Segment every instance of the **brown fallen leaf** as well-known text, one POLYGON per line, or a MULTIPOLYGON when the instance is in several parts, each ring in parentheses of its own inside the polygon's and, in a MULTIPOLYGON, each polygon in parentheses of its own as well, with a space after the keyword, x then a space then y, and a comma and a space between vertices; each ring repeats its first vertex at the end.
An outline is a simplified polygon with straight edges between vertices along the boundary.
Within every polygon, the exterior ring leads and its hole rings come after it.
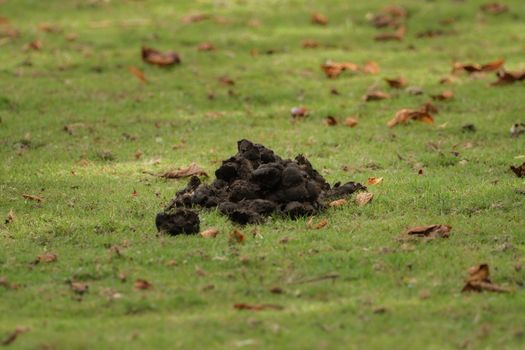
POLYGON ((313 13, 311 16, 311 21, 313 24, 322 25, 324 26, 328 24, 328 18, 322 14, 320 13, 313 13))
POLYGON ((392 27, 396 27, 407 18, 407 13, 405 9, 399 6, 389 6, 379 13, 373 14, 368 18, 373 26, 377 28, 381 28, 389 26, 392 27))
POLYGON ((315 48, 319 47, 319 42, 315 41, 317 40, 309 39, 307 39, 303 41, 301 46, 306 49, 307 48, 315 48))
POLYGON ((254 304, 240 303, 236 303, 238 304, 234 304, 234 308, 238 310, 260 311, 267 310, 283 310, 284 308, 285 307, 279 305, 273 304, 254 304))
POLYGON ((329 206, 332 207, 338 207, 346 205, 348 202, 345 198, 341 199, 335 200, 329 203, 329 206))
POLYGON ((408 237, 422 237, 431 239, 440 238, 449 238, 452 227, 448 225, 435 224, 435 225, 413 227, 408 229, 403 234, 408 237))
POLYGON ((182 167, 173 171, 169 171, 163 174, 156 174, 148 172, 143 172, 150 175, 161 177, 168 179, 177 179, 194 176, 201 176, 208 177, 208 174, 198 165, 194 161, 187 167, 182 167))
POLYGON ((222 76, 218 78, 219 83, 221 83, 223 85, 229 86, 233 86, 235 85, 235 81, 227 76, 222 76))
POLYGON ((454 93, 452 91, 446 90, 439 94, 435 95, 430 95, 430 96, 433 100, 442 101, 448 100, 453 98, 454 97, 454 93))
POLYGON ((460 72, 463 71, 469 73, 467 74, 486 72, 490 72, 499 70, 503 65, 506 61, 503 59, 499 59, 494 61, 484 64, 471 63, 467 64, 456 62, 453 63, 452 73, 460 72))
POLYGON ((214 238, 219 234, 219 230, 215 228, 210 228, 201 232, 200 233, 201 236, 205 238, 214 238))
POLYGON ((456 79, 450 76, 445 76, 439 80, 439 84, 445 85, 446 84, 453 84, 455 80, 456 79))
POLYGON ((37 259, 31 263, 35 265, 41 262, 44 263, 49 263, 56 262, 58 258, 57 254, 50 252, 46 252, 37 257, 37 259))
POLYGON ((389 32, 381 33, 375 36, 373 40, 380 41, 399 41, 403 40, 406 31, 404 26, 400 26, 397 30, 393 32, 389 32))
POLYGON ((345 125, 352 128, 358 125, 358 120, 356 118, 352 117, 347 117, 344 122, 344 126, 345 125))
POLYGON ((481 264, 472 267, 468 269, 469 276, 465 285, 462 290, 462 292, 480 292, 484 291, 499 292, 509 292, 509 290, 493 283, 490 279, 490 272, 488 264, 481 264))
POLYGON ((358 206, 363 206, 373 200, 374 194, 369 192, 361 192, 356 195, 355 202, 358 206))
POLYGON ((57 33, 61 31, 62 30, 59 26, 51 24, 52 23, 41 23, 38 25, 38 29, 43 32, 50 33, 57 33))
POLYGON ((142 47, 141 52, 142 59, 147 63, 161 67, 168 67, 176 64, 180 64, 181 62, 180 56, 175 52, 166 52, 164 53, 154 49, 146 47, 142 47))
POLYGON ((338 124, 338 122, 336 118, 332 116, 328 116, 324 118, 324 123, 329 126, 334 126, 338 124))
POLYGON ((434 122, 434 118, 426 111, 422 110, 402 109, 395 114, 394 118, 389 121, 386 125, 391 128, 401 123, 406 123, 411 120, 415 120, 420 121, 427 124, 431 124, 434 122))
POLYGON ((525 162, 520 166, 510 166, 510 168, 516 175, 516 176, 520 178, 525 177, 525 162))
POLYGON ((183 23, 188 24, 198 22, 212 18, 211 17, 211 16, 207 14, 201 13, 198 13, 194 14, 190 14, 185 16, 181 19, 183 23))
POLYGON ((355 72, 359 70, 359 66, 356 64, 349 62, 340 63, 331 61, 330 60, 322 64, 321 67, 327 77, 332 79, 337 77, 344 71, 350 71, 355 72))
POLYGON ((11 288, 11 284, 9 282, 6 277, 2 276, 0 276, 0 287, 5 287, 3 288, 9 289, 11 288))
POLYGON ((245 235, 240 231, 236 229, 234 229, 229 235, 228 242, 231 244, 236 244, 234 243, 240 244, 244 243, 246 238, 245 239, 245 235))
POLYGON ((29 49, 36 51, 38 51, 42 50, 43 46, 43 42, 40 40, 37 39, 27 44, 26 48, 29 49))
POLYGON ((128 69, 130 73, 136 77, 139 81, 143 83, 147 83, 147 79, 143 71, 138 68, 134 66, 130 66, 128 69))
POLYGON ((216 49, 214 45, 212 43, 208 42, 204 42, 202 43, 201 43, 197 46, 197 50, 200 51, 212 51, 216 49))
POLYGON ((295 119, 298 118, 302 118, 307 116, 309 112, 305 107, 293 107, 290 112, 292 117, 295 119))
POLYGON ((7 215, 5 221, 5 223, 6 225, 12 223, 14 221, 16 217, 13 211, 14 210, 10 210, 7 215))
POLYGON ((490 2, 492 3, 487 3, 480 6, 480 8, 483 12, 491 14, 499 14, 503 13, 508 12, 509 9, 507 5, 502 4, 498 2, 490 2))
POLYGON ((367 180, 367 184, 370 185, 375 185, 379 184, 383 181, 383 177, 369 177, 367 180))
POLYGON ((380 68, 377 62, 373 61, 368 61, 363 67, 363 72, 369 74, 377 74, 380 72, 380 68))
POLYGON ((136 279, 136 281, 134 283, 134 288, 137 290, 148 290, 154 287, 153 286, 151 283, 144 279, 136 279))
POLYGON ((320 220, 317 224, 314 224, 314 217, 310 217, 310 218, 307 222, 306 226, 310 229, 320 229, 324 227, 328 224, 328 221, 325 219, 320 220))
POLYGON ((439 111, 437 107, 435 105, 430 102, 426 102, 420 106, 419 111, 430 114, 437 114, 439 111))
POLYGON ((25 327, 17 326, 14 331, 10 333, 7 337, 0 342, 1 345, 6 346, 10 345, 11 344, 16 340, 18 336, 29 331, 29 328, 25 327))
POLYGON ((390 94, 380 91, 371 91, 369 92, 363 96, 363 100, 367 102, 372 101, 376 101, 381 100, 388 99, 392 96, 390 94))
POLYGON ((388 78, 384 78, 384 79, 388 84, 389 86, 393 88, 400 89, 406 86, 407 84, 406 80, 402 77, 399 77, 395 78, 391 78, 393 79, 388 78))
POLYGON ((505 85, 511 84, 516 82, 519 81, 525 81, 525 70, 519 71, 507 71, 504 69, 499 69, 501 70, 497 71, 496 75, 498 79, 497 81, 491 83, 492 86, 505 85))
POLYGON ((87 283, 79 282, 71 282, 70 286, 72 291, 77 294, 82 295, 88 292, 89 287, 87 283))

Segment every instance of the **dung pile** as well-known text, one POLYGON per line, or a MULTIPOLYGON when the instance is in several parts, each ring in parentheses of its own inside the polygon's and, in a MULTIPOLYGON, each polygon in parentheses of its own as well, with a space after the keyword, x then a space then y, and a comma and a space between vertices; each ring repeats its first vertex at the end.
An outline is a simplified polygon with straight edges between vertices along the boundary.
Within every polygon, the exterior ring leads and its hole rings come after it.
POLYGON ((328 202, 346 197, 359 190, 367 190, 363 185, 353 182, 342 184, 336 183, 332 188, 303 155, 299 155, 293 160, 288 159, 284 160, 271 150, 259 144, 255 144, 247 140, 239 140, 237 154, 223 161, 221 166, 215 171, 216 179, 210 184, 203 184, 197 176, 192 177, 186 187, 177 193, 175 197, 163 211, 156 216, 157 229, 174 235, 182 233, 196 233, 200 230, 198 214, 190 208, 216 208, 232 221, 241 225, 262 223, 266 217, 275 214, 287 216, 293 219, 318 213, 326 208, 328 202))

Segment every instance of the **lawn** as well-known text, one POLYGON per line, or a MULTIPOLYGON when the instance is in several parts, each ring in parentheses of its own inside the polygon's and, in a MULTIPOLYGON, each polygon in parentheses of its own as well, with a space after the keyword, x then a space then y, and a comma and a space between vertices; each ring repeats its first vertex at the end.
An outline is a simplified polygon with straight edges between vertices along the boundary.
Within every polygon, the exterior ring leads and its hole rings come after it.
POLYGON ((211 0, 189 1, 147 0, 0 0, 0 244, 0 340, 13 349, 142 349, 159 348, 196 349, 525 349, 525 182, 508 168, 525 162, 525 135, 511 139, 509 129, 515 122, 525 122, 525 81, 503 86, 491 86, 496 73, 450 74, 453 62, 485 64, 503 57, 507 70, 525 70, 525 5, 522 0, 505 0, 508 11, 497 15, 480 10, 485 1, 398 1, 408 12, 405 37, 399 41, 375 41, 375 35, 394 29, 376 29, 368 19, 385 8, 387 1, 211 0), (244 138, 268 146, 285 158, 303 153, 329 182, 356 181, 366 184, 369 177, 384 178, 381 183, 367 187, 375 199, 361 207, 353 203, 330 209, 313 219, 329 222, 319 230, 307 228, 307 219, 270 218, 263 225, 236 227, 216 210, 201 213, 201 229, 216 227, 221 232, 214 240, 195 235, 171 236, 156 232, 155 216, 188 181, 149 176, 196 162, 212 176, 222 160, 235 154, 237 141, 244 138), (432 125, 415 121, 389 128, 386 123, 402 108, 415 109, 446 89, 454 92, 454 98, 432 102, 439 110, 432 125), (490 265, 492 281, 510 292, 461 293, 471 266, 484 263, 490 265), (183 63, 167 69, 143 63, 139 52, 143 45, 163 51, 178 51, 183 63), (333 80, 326 77, 320 67, 327 60, 363 65, 373 60, 381 69, 377 74, 346 71, 333 80), (401 240, 402 233, 409 227, 442 223, 453 227, 449 238, 401 240), (405 77, 410 91, 423 90, 420 95, 389 87, 383 78, 405 77), (362 98, 372 88, 391 94, 389 99, 365 102, 362 98), (262 311, 234 309, 235 303, 278 305, 262 311), (228 234, 237 227, 246 237, 243 244, 230 243, 228 234), (303 105, 310 116, 293 121, 289 110, 303 105), (328 25, 312 24, 312 12, 328 17, 328 25), (203 42, 213 43, 215 50, 205 52, 197 48, 203 42), (146 76, 146 84, 129 71, 133 66, 146 76), (342 122, 350 115, 359 121, 352 129, 342 122), (301 47, 306 39, 319 43, 314 49, 301 47), (325 125, 329 114, 340 122, 334 126, 325 125), (86 293, 74 289, 71 282, 89 287, 86 293), (439 84, 444 77, 452 77, 450 84, 439 84), (462 128, 473 123, 475 131, 462 128))

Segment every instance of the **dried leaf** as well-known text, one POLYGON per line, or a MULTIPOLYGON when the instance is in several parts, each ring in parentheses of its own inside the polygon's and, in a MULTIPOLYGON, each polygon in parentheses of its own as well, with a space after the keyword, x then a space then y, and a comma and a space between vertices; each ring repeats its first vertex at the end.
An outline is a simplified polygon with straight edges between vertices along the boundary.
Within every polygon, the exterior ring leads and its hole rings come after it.
POLYGON ((373 40, 380 41, 399 41, 403 40, 406 31, 404 26, 400 26, 397 30, 393 32, 389 32, 381 33, 375 36, 373 40))
POLYGON ((324 123, 329 126, 334 126, 338 123, 336 118, 332 116, 328 116, 324 118, 324 123))
POLYGON ((134 284, 134 288, 137 290, 148 290, 154 287, 153 286, 151 283, 144 279, 136 279, 135 283, 134 284))
POLYGON ((234 308, 238 310, 260 311, 267 310, 282 310, 285 308, 281 306, 273 304, 254 304, 240 303, 236 303, 238 304, 234 304, 234 308))
POLYGON ((29 331, 29 329, 30 328, 18 326, 20 327, 16 327, 14 331, 11 333, 4 339, 0 342, 1 345, 6 346, 11 344, 16 340, 18 336, 24 333, 29 331))
POLYGON ((39 51, 43 48, 43 44, 42 41, 37 39, 27 44, 27 48, 30 49, 37 51, 39 51))
POLYGON ((176 64, 180 64, 181 62, 180 56, 175 52, 168 52, 164 53, 154 49, 146 47, 142 47, 141 51, 142 59, 147 63, 161 67, 168 67, 176 64))
POLYGON ((442 101, 451 99, 454 97, 454 93, 452 91, 446 90, 448 91, 444 91, 440 94, 436 95, 431 95, 431 98, 434 100, 442 101))
POLYGON ((503 59, 499 59, 485 64, 469 63, 471 64, 464 64, 457 62, 453 63, 452 73, 456 72, 461 71, 467 72, 468 74, 484 72, 490 72, 499 70, 503 65, 506 61, 503 59))
POLYGON ((520 166, 510 166, 510 168, 516 175, 516 176, 520 178, 525 177, 525 162, 520 166))
POLYGON ((56 254, 51 252, 47 252, 43 254, 38 256, 36 260, 35 259, 34 264, 37 264, 41 262, 44 263, 49 263, 56 262, 58 258, 56 254))
POLYGON ((389 6, 382 11, 376 14, 372 14, 369 18, 371 24, 377 28, 381 28, 389 26, 392 27, 396 27, 406 18, 407 14, 405 9, 399 6, 389 6))
POLYGON ((389 99, 391 97, 390 94, 380 91, 370 91, 370 92, 363 96, 363 100, 367 102, 372 101, 376 101, 385 99, 389 99))
POLYGON ((490 272, 488 264, 481 264, 472 267, 468 269, 469 276, 465 285, 462 290, 462 292, 480 292, 484 291, 499 292, 509 292, 509 290, 493 283, 490 279, 490 272))
POLYGON ((335 200, 329 203, 329 206, 332 207, 338 207, 346 205, 348 202, 345 198, 341 199, 335 200))
POLYGON ((316 40, 309 39, 307 39, 303 41, 301 46, 306 49, 307 48, 316 48, 320 45, 319 44, 316 40))
POLYGON ((388 84, 390 87, 398 89, 405 87, 407 84, 406 80, 402 77, 399 77, 395 78, 391 78, 393 79, 385 78, 384 79, 388 84))
POLYGON ((201 232, 200 233, 201 236, 205 238, 214 238, 219 234, 219 230, 215 228, 210 228, 201 232))
POLYGON ((369 74, 377 74, 380 72, 380 68, 378 64, 377 63, 373 61, 370 61, 366 63, 363 68, 363 72, 369 74))
POLYGON ((356 195, 355 202, 358 206, 363 206, 373 200, 374 194, 369 192, 361 192, 356 195))
POLYGON ((182 18, 182 22, 188 24, 196 22, 199 22, 211 18, 211 16, 207 14, 199 13, 195 14, 191 14, 187 15, 182 18))
POLYGON ((5 223, 6 225, 11 223, 15 220, 16 216, 12 210, 10 210, 7 215, 5 221, 5 223))
POLYGON ((332 78, 332 79, 337 77, 344 71, 350 71, 354 72, 359 70, 359 66, 356 64, 349 62, 340 63, 331 61, 329 60, 324 63, 321 67, 321 68, 325 73, 328 78, 332 78))
POLYGON ((481 6, 480 7, 481 10, 486 13, 493 14, 499 14, 507 12, 509 9, 507 5, 502 4, 498 2, 493 2, 491 3, 487 3, 481 6))
POLYGON ((80 295, 84 294, 88 291, 89 287, 87 284, 88 283, 78 282, 71 282, 71 284, 70 285, 73 292, 80 295))
POLYGON ((323 219, 313 227, 315 227, 315 229, 320 229, 325 227, 328 223, 329 222, 325 219, 323 219))
POLYGON ((212 51, 216 49, 214 45, 212 43, 208 42, 202 42, 204 43, 200 43, 197 48, 198 51, 212 51))
POLYGON ((349 127, 353 128, 353 127, 357 126, 358 122, 359 121, 355 118, 351 117, 347 117, 345 120, 344 124, 349 127))
POLYGON ((383 177, 378 177, 380 178, 374 177, 369 177, 367 181, 367 184, 370 185, 375 185, 379 184, 383 181, 383 177))
POLYGON ((436 225, 423 226, 419 226, 410 228, 404 232, 404 236, 421 237, 433 239, 438 238, 449 238, 452 227, 448 225, 434 224, 436 225))
POLYGON ((173 171, 170 171, 160 175, 147 172, 145 173, 152 175, 168 179, 176 179, 194 176, 201 176, 208 177, 208 174, 198 165, 194 161, 187 167, 182 167, 173 171))
POLYGON ((230 244, 232 244, 236 243, 241 244, 245 242, 245 235, 240 231, 236 229, 235 229, 229 234, 229 238, 228 240, 230 244))
POLYGON ((507 71, 503 69, 500 69, 496 74, 496 75, 498 79, 497 81, 491 83, 491 85, 495 86, 502 85, 506 85, 514 83, 518 81, 525 81, 525 70, 519 71, 507 71))
POLYGON ((328 24, 328 21, 327 17, 322 14, 318 13, 313 13, 311 16, 311 21, 313 24, 322 25, 324 25, 323 26, 328 24))
POLYGON ((302 118, 307 116, 309 112, 308 111, 305 107, 293 107, 291 110, 291 115, 294 119, 297 118, 302 118))
POLYGON ((439 84, 445 85, 446 84, 453 84, 454 82, 454 78, 449 76, 446 76, 439 80, 439 84))
POLYGON ((434 118, 428 112, 421 110, 402 109, 395 114, 394 118, 389 121, 386 125, 391 128, 401 123, 406 123, 411 120, 415 120, 420 121, 424 123, 431 124, 434 122, 434 118))
POLYGON ((143 71, 138 68, 134 66, 130 66, 128 69, 131 74, 133 75, 143 83, 147 83, 147 79, 143 71))
POLYGON ((220 83, 227 86, 233 86, 235 85, 235 81, 227 76, 222 76, 218 78, 219 83, 220 83))

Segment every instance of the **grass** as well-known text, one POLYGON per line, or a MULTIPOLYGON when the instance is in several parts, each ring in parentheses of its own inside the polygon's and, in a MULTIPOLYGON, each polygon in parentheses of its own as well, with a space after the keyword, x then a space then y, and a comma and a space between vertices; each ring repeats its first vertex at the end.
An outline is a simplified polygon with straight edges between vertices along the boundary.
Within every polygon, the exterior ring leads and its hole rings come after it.
POLYGON ((449 73, 452 61, 483 63, 502 57, 509 69, 524 69, 525 7, 521 0, 505 1, 511 11, 497 16, 480 12, 481 1, 399 1, 410 13, 405 41, 378 43, 372 38, 379 31, 367 23, 366 14, 382 10, 386 1, 202 1, 0 0, 0 11, 21 34, 16 38, 0 38, 0 213, 4 218, 11 209, 16 216, 12 223, 0 223, 0 275, 19 288, 0 288, 0 340, 19 326, 30 328, 9 346, 22 349, 146 348, 419 349, 522 349, 525 335, 524 260, 525 197, 516 190, 525 188, 525 182, 509 172, 509 165, 524 162, 525 137, 510 139, 510 124, 524 120, 524 83, 492 88, 493 74, 477 77, 461 75, 452 86, 441 86, 438 81, 449 73), (160 172, 195 161, 212 174, 219 162, 234 153, 236 141, 242 137, 265 144, 287 158, 303 152, 330 182, 347 179, 365 183, 369 176, 384 177, 383 184, 369 187, 376 197, 370 205, 333 208, 321 216, 330 222, 323 230, 307 230, 306 219, 295 221, 275 218, 260 226, 242 228, 248 239, 243 245, 228 245, 232 224, 215 212, 201 214, 202 228, 219 227, 220 236, 208 240, 195 236, 169 237, 155 233, 154 216, 186 181, 166 181, 146 175, 142 171, 160 172), (390 129, 385 124, 400 108, 414 108, 445 89, 454 90, 455 99, 440 103, 435 125, 415 123, 390 129), (460 294, 469 266, 488 262, 495 282, 514 290, 507 294, 460 294), (362 64, 372 59, 382 67, 380 75, 344 74, 332 81, 325 77, 318 66, 327 59, 362 64), (405 244, 396 240, 406 227, 436 223, 453 225, 451 238, 405 244), (180 52, 184 64, 172 69, 159 69, 140 62, 140 45, 180 52), (418 97, 389 89, 381 79, 400 75, 426 92, 418 97), (395 95, 391 100, 365 103, 360 98, 373 83, 395 95), (275 303, 285 309, 256 312, 234 310, 233 303, 275 303), (359 117, 357 128, 323 125, 326 115, 359 117), (288 110, 300 104, 310 108, 310 118, 292 124, 288 110), (220 18, 187 24, 180 20, 189 13, 209 13, 220 18), (67 280, 87 282, 90 291, 80 298, 71 291, 67 280), (324 13, 331 23, 325 27, 312 25, 308 19, 315 10, 324 13), (416 33, 438 28, 455 34, 420 40, 416 33), (56 263, 29 264, 44 251, 58 254, 56 263), (150 82, 142 85, 128 70, 129 65, 142 69, 150 82), (316 39, 326 47, 314 49, 300 48, 303 39, 316 39), (134 281, 141 277, 154 285, 151 290, 134 290, 134 281), (195 47, 206 40, 218 47, 214 52, 198 52, 195 47), (40 51, 24 50, 24 45, 39 38, 44 46, 40 51), (340 274, 338 279, 298 283, 330 273, 340 274), (234 87, 225 87, 217 81, 223 74, 235 80, 234 87), (42 22, 61 29, 50 33, 37 29, 42 22), (21 194, 41 195, 43 203, 26 200, 21 194), (475 123, 476 133, 462 132, 462 125, 475 123), (450 17, 456 20, 446 27, 439 22, 450 17), (284 289, 282 294, 269 293, 274 286, 284 289), (77 124, 70 135, 63 126, 77 124), (260 21, 258 28, 249 26, 250 19, 260 21), (75 32, 74 42, 65 38, 75 32))

